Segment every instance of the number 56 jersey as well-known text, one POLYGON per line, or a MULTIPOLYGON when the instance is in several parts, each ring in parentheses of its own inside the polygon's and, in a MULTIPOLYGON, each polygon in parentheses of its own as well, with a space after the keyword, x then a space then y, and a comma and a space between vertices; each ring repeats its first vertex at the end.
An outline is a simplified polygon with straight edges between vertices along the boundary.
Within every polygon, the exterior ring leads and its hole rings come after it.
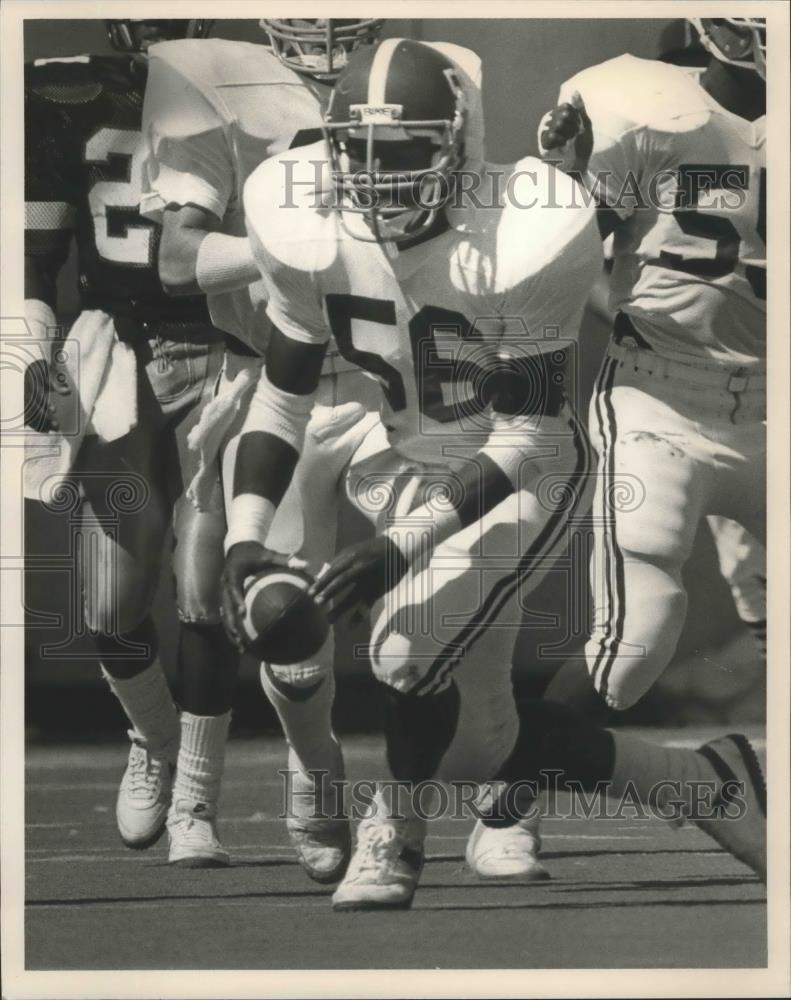
POLYGON ((474 197, 460 197, 438 215, 430 231, 406 243, 376 243, 350 234, 365 235, 347 216, 331 207, 333 197, 325 146, 320 143, 267 160, 248 180, 243 194, 247 228, 254 253, 268 284, 268 317, 285 336, 308 344, 334 341, 342 356, 378 381, 382 391, 382 419, 392 446, 405 456, 421 461, 442 461, 480 447, 493 430, 495 416, 489 389, 503 371, 534 373, 515 388, 517 413, 529 412, 520 393, 541 395, 541 365, 535 359, 557 357, 577 338, 584 301, 602 269, 602 249, 594 213, 574 181, 540 160, 526 159, 507 167, 470 163, 467 181, 476 179, 474 197))
POLYGON ((629 314, 640 335, 659 353, 682 360, 691 356, 727 365, 751 367, 765 359, 766 290, 765 117, 752 122, 726 111, 697 81, 701 71, 625 55, 583 71, 562 85, 559 102, 568 101, 575 90, 580 92, 593 126, 594 146, 585 184, 623 219, 614 236, 611 306, 629 314))

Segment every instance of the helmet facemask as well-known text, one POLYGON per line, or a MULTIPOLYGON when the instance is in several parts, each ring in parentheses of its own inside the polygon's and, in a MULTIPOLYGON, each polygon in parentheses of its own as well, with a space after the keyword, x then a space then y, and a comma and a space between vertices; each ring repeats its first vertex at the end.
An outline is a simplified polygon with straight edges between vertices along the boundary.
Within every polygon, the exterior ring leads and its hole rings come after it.
POLYGON ((716 19, 708 18, 689 18, 699 34, 701 44, 721 62, 756 72, 762 79, 766 80, 766 23, 764 18, 733 17, 716 19))
POLYGON ((108 37, 113 48, 118 51, 144 54, 151 45, 162 41, 186 38, 203 38, 208 36, 215 21, 204 19, 167 19, 163 20, 125 19, 107 19, 106 24, 108 37))
POLYGON ((449 70, 446 74, 455 98, 455 112, 452 119, 402 120, 403 106, 395 103, 351 104, 349 120, 333 122, 333 101, 331 97, 323 129, 329 148, 335 198, 334 207, 340 214, 345 227, 355 238, 375 242, 403 242, 425 233, 434 225, 439 212, 452 196, 455 184, 455 173, 463 163, 466 115, 465 94, 455 74, 449 70), (346 214, 362 217, 366 225, 355 225, 346 214))
POLYGON ((282 63, 294 71, 324 82, 333 82, 348 62, 350 55, 361 45, 374 43, 384 23, 384 19, 342 20, 261 19, 259 23, 267 34, 273 52, 282 63))

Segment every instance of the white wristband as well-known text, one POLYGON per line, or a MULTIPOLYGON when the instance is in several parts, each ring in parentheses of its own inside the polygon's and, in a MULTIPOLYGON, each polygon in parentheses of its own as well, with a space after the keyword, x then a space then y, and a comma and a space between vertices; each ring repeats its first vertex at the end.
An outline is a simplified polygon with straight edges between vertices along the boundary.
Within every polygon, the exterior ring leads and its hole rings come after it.
POLYGON ((55 339, 57 330, 59 325, 53 311, 49 305, 40 299, 25 299, 25 319, 31 334, 38 340, 48 340, 55 339))
POLYGON ((205 294, 214 294, 228 292, 245 287, 258 279, 260 274, 247 237, 238 237, 216 232, 210 232, 204 237, 198 249, 195 268, 197 285, 205 294))
POLYGON ((228 529, 224 542, 224 550, 226 554, 234 544, 245 542, 256 542, 265 546, 276 511, 274 504, 265 498, 254 494, 245 493, 233 499, 228 519, 228 529))

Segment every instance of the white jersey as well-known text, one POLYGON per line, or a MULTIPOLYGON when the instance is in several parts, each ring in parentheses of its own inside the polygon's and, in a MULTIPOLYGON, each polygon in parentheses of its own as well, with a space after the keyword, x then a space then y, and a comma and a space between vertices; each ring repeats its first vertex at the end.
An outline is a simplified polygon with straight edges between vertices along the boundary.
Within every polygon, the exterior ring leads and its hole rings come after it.
MULTIPOLYGON (((315 142, 320 137, 321 105, 330 88, 303 77, 283 65, 264 45, 216 38, 177 40, 157 44, 149 50, 149 73, 144 105, 143 134, 146 152, 141 212, 159 223, 166 206, 195 204, 222 219, 221 232, 237 236, 245 235, 242 195, 245 180, 262 161, 291 147, 315 142)), ((207 296, 214 325, 246 342, 266 340, 267 326, 263 283, 259 281, 232 292, 207 296)))
MULTIPOLYGON (((245 181, 259 164, 277 153, 318 141, 329 87, 286 68, 264 45, 219 39, 179 40, 157 44, 149 50, 149 72, 143 115, 143 133, 146 150, 141 213, 160 223, 165 206, 194 204, 206 209, 222 220, 221 231, 236 236, 245 234, 242 194, 245 181)), ((261 279, 242 289, 207 296, 213 323, 263 353, 270 328, 265 312, 265 288, 261 279)), ((450 43, 431 44, 456 62, 470 94, 473 151, 483 150, 483 126, 480 95, 480 59, 474 52, 450 43)), ((330 350, 326 370, 333 371, 351 367, 330 350)))
POLYGON ((673 358, 704 358, 720 364, 753 367, 765 360, 765 295, 766 273, 765 228, 765 117, 752 123, 725 110, 698 84, 700 71, 624 55, 583 71, 562 85, 559 101, 567 102, 576 89, 582 96, 594 130, 594 144, 586 184, 626 221, 614 233, 611 306, 630 315, 638 331, 657 353, 673 358))
POLYGON ((323 192, 329 191, 329 170, 322 145, 300 149, 297 167, 279 155, 259 167, 246 184, 244 198, 248 232, 259 266, 269 280, 269 318, 284 335, 303 342, 336 344, 342 355, 379 381, 383 392, 382 418, 392 446, 409 457, 424 461, 445 460, 460 443, 468 447, 491 432, 491 416, 481 398, 487 367, 495 356, 555 352, 576 339, 585 300, 602 267, 602 250, 594 213, 577 190, 576 207, 542 208, 555 195, 561 204, 572 204, 575 182, 543 162, 530 158, 509 167, 476 164, 488 185, 476 191, 480 204, 447 208, 429 237, 407 246, 366 242, 350 237, 337 211, 321 207, 323 192), (273 213, 274 206, 283 203, 287 190, 295 192, 294 208, 273 213), (510 193, 494 208, 491 195, 497 190, 510 193))

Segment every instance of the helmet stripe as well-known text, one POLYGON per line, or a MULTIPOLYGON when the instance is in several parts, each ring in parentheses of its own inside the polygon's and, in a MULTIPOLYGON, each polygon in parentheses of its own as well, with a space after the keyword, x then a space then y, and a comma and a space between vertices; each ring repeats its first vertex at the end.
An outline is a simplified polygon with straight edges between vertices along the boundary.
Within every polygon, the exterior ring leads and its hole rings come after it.
POLYGON ((403 39, 396 38, 384 40, 377 49, 370 70, 368 92, 368 103, 375 105, 385 103, 385 92, 388 73, 391 61, 396 49, 403 39))

